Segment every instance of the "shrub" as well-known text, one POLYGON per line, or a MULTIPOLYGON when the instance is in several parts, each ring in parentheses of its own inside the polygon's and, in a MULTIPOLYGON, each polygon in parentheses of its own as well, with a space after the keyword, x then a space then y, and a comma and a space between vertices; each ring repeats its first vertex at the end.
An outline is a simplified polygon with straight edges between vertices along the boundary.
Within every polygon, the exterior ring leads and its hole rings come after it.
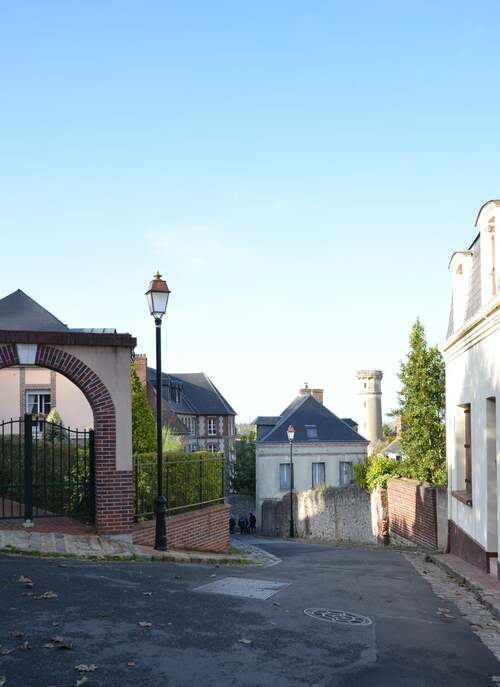
MULTIPOLYGON (((164 488, 169 511, 196 506, 203 503, 213 502, 223 498, 223 479, 224 459, 222 453, 214 454, 208 451, 200 451, 189 453, 182 451, 171 451, 164 454, 163 470, 164 488)), ((155 453, 147 453, 134 456, 135 490, 135 511, 137 519, 146 519, 153 516, 156 495, 157 477, 157 461, 155 453)))
POLYGON ((364 462, 354 466, 355 481, 362 488, 372 491, 377 488, 385 488, 389 479, 403 476, 407 476, 404 464, 384 456, 377 456, 373 455, 368 457, 364 462))

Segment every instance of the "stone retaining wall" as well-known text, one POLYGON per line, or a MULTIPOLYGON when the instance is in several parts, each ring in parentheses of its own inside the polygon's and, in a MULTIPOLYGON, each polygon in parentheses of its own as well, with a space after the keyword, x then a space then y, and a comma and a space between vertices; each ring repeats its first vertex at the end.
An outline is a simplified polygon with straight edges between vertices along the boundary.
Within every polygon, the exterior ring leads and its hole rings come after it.
MULTIPOLYGON (((230 507, 226 504, 221 504, 209 507, 174 515, 167 516, 167 540, 169 548, 195 550, 214 552, 227 553, 230 545, 229 530, 229 521, 230 507)), ((155 520, 150 520, 145 522, 136 524, 133 531, 133 540, 135 544, 154 546, 155 520)))

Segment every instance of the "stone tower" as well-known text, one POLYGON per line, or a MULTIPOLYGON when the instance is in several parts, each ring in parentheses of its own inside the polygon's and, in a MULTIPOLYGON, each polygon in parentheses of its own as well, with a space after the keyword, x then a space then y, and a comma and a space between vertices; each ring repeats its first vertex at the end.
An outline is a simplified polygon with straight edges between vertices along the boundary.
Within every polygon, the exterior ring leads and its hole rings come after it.
POLYGON ((358 370, 357 376, 359 387, 358 395, 360 400, 359 409, 359 433, 369 441, 371 446, 382 439, 382 431, 381 382, 383 375, 382 370, 358 370))

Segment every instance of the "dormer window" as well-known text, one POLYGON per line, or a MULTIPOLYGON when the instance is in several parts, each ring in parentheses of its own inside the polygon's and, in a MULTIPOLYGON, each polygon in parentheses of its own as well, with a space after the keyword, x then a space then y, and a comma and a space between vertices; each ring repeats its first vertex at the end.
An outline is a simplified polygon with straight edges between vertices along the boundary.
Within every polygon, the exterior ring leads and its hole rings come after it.
POLYGON ((308 440, 317 440, 318 438, 318 433, 317 426, 315 425, 306 425, 305 428, 306 432, 306 436, 308 440))

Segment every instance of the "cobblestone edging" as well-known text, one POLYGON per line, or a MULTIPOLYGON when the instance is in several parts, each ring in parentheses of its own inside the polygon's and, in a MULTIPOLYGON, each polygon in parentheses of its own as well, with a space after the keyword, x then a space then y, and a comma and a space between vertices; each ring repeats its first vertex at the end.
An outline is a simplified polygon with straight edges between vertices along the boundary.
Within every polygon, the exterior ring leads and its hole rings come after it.
POLYGON ((134 550, 131 541, 124 540, 117 538, 92 535, 74 535, 59 533, 28 532, 15 530, 0 530, 0 551, 9 552, 48 555, 74 556, 84 558, 118 558, 126 560, 134 557, 134 550))
MULTIPOLYGON (((475 595, 473 591, 441 567, 434 563, 431 557, 419 552, 411 553, 402 553, 416 570, 431 586, 434 593, 443 600, 452 602, 469 622, 472 630, 495 656, 500 662, 500 621, 492 613, 475 595)), ((446 609, 438 609, 438 614, 448 621, 453 620, 453 610, 446 609)))
POLYGON ((240 552, 243 557, 256 564, 266 567, 270 567, 278 564, 282 562, 281 559, 266 551, 256 546, 248 544, 244 544, 239 541, 234 543, 234 547, 240 552))

